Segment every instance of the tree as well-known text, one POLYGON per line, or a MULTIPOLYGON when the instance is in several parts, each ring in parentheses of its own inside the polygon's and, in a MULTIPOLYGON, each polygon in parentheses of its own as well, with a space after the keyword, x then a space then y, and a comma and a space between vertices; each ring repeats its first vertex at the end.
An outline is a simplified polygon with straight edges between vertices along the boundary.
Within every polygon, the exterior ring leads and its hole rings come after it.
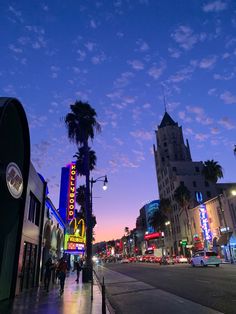
POLYGON ((203 163, 203 168, 202 173, 205 177, 205 179, 213 183, 215 183, 219 180, 217 179, 223 178, 223 172, 222 168, 218 163, 217 161, 212 160, 208 160, 203 163))
POLYGON ((190 204, 191 196, 191 194, 187 187, 183 184, 185 183, 181 183, 176 189, 174 193, 174 197, 179 206, 184 209, 185 214, 187 219, 187 224, 189 232, 190 230, 191 237, 192 239, 192 232, 189 219, 188 208, 190 204))
POLYGON ((79 206, 80 204, 80 209, 79 213, 80 213, 82 217, 80 218, 86 219, 85 208, 85 192, 86 188, 85 185, 83 185, 79 186, 76 190, 76 201, 79 206))
MULTIPOLYGON (((70 105, 71 112, 66 115, 65 119, 65 123, 67 128, 69 140, 74 143, 78 146, 78 150, 82 146, 84 150, 84 173, 86 177, 85 202, 86 224, 86 264, 92 272, 92 215, 90 205, 90 187, 89 150, 88 141, 94 139, 95 132, 99 132, 101 129, 100 124, 97 122, 96 117, 97 115, 95 110, 86 102, 76 101, 74 104, 70 105)), ((91 271, 89 277, 91 278, 92 274, 91 271)))
MULTIPOLYGON (((72 157, 76 157, 76 170, 78 175, 85 175, 85 148, 80 146, 79 151, 72 157)), ((94 151, 90 149, 92 148, 88 147, 89 159, 89 169, 90 171, 94 170, 96 165, 97 159, 95 151, 94 151)))
POLYGON ((148 220, 149 224, 153 227, 155 231, 159 231, 157 230, 163 231, 165 228, 165 223, 168 219, 166 215, 160 210, 155 210, 149 218, 148 220))
POLYGON ((171 203, 169 199, 167 198, 163 198, 160 200, 160 204, 159 206, 161 211, 167 214, 169 214, 171 210, 171 203))

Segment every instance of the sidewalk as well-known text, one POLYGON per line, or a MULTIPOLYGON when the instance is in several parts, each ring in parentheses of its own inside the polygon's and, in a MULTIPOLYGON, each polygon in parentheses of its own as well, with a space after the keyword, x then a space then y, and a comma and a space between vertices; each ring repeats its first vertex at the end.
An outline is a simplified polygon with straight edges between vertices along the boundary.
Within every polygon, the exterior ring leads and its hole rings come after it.
MULTIPOLYGON (((102 314, 102 298, 100 289, 96 278, 94 278, 93 295, 93 301, 91 301, 91 283, 82 283, 82 275, 81 273, 79 285, 75 281, 76 277, 75 273, 70 273, 69 277, 66 277, 64 293, 61 297, 59 294, 59 284, 57 283, 50 287, 49 294, 42 287, 23 293, 20 295, 15 297, 13 304, 9 304, 10 301, 0 302, 0 313, 3 314, 71 314, 102 314)), ((105 313, 109 314, 108 308, 105 313)))
POLYGON ((176 295, 154 287, 150 285, 130 277, 109 269, 101 265, 94 268, 97 275, 100 279, 100 282, 104 276, 106 291, 106 295, 115 311, 116 314, 142 314, 146 313, 151 314, 194 314, 218 314, 222 313, 207 307, 201 305, 176 295))

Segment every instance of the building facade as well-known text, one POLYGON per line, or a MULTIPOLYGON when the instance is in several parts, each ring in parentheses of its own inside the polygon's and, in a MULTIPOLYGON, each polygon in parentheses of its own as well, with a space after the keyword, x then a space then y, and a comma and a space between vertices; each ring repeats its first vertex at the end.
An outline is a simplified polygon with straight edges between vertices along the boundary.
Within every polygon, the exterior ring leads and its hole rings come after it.
POLYGON ((170 200, 171 208, 167 214, 170 222, 168 235, 165 240, 166 244, 169 248, 171 253, 178 254, 182 252, 181 241, 186 238, 189 246, 192 244, 192 238, 190 232, 188 217, 181 212, 186 212, 176 201, 174 195, 177 188, 182 184, 186 186, 190 192, 191 196, 189 207, 194 207, 196 204, 196 192, 201 192, 203 196, 203 202, 211 198, 217 194, 215 185, 205 180, 204 176, 202 175, 203 163, 200 161, 192 161, 190 149, 188 141, 184 142, 182 127, 178 125, 178 123, 173 120, 166 111, 162 120, 156 131, 156 145, 154 145, 154 152, 157 180, 160 200, 166 199, 170 200), (180 214, 183 220, 180 222, 180 214))
MULTIPOLYGON (((210 234, 211 241, 205 244, 206 238, 204 232, 204 227, 201 223, 201 208, 199 205, 189 210, 190 215, 192 223, 191 226, 192 232, 194 235, 194 239, 200 239, 196 241, 198 242, 200 240, 203 246, 207 247, 212 250, 216 251, 219 255, 227 261, 236 262, 236 183, 229 188, 223 184, 218 185, 224 188, 219 195, 203 203, 205 207, 206 213, 206 218, 208 223, 209 229, 208 233, 210 234)), ((192 243, 194 244, 193 249, 195 248, 196 243, 192 243)))

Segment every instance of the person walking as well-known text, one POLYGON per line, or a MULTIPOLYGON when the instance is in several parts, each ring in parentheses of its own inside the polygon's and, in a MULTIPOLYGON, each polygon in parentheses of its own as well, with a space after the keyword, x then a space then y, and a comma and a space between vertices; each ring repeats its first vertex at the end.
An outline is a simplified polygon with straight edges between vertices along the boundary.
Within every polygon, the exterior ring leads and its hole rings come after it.
POLYGON ((44 281, 44 288, 48 293, 49 291, 49 287, 51 279, 51 275, 53 266, 52 259, 50 256, 45 264, 45 268, 44 281))
POLYGON ((79 283, 80 273, 83 267, 83 260, 81 257, 79 260, 75 261, 75 265, 74 270, 76 270, 77 274, 77 277, 75 281, 78 283, 79 283))
POLYGON ((67 264, 64 258, 62 257, 59 262, 57 269, 58 276, 60 283, 60 295, 62 295, 64 291, 64 287, 66 275, 67 268, 67 264))

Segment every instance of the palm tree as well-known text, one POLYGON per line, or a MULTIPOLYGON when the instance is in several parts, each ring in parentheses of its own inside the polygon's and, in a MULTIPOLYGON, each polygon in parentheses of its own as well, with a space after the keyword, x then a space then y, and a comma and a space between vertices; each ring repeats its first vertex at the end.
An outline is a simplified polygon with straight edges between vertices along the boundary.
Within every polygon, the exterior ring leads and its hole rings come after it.
POLYGON ((85 185, 83 185, 79 186, 76 190, 76 201, 79 206, 80 204, 80 208, 79 212, 82 217, 80 218, 86 219, 85 208, 85 189, 86 191, 85 185))
POLYGON ((171 210, 171 203, 169 199, 167 198, 163 198, 160 200, 160 204, 159 206, 161 211, 167 214, 169 214, 171 210))
MULTIPOLYGON (((76 157, 76 170, 78 175, 85 175, 85 149, 84 147, 80 147, 79 150, 73 157, 76 157)), ((90 146, 89 148, 88 146, 89 156, 89 169, 90 171, 94 170, 96 165, 97 159, 95 151, 91 150, 90 146)))
POLYGON ((160 230, 163 231, 165 227, 165 223, 168 219, 166 215, 160 210, 155 210, 149 218, 148 221, 149 223, 154 229, 156 231, 160 230))
POLYGON ((65 119, 65 123, 67 128, 69 140, 74 143, 78 146, 78 148, 82 146, 84 149, 84 171, 86 178, 85 206, 86 220, 87 225, 86 228, 86 264, 91 271, 88 280, 92 275, 92 224, 92 215, 90 207, 90 186, 89 182, 90 178, 89 159, 89 148, 88 143, 89 139, 93 140, 95 132, 99 132, 101 128, 99 123, 97 122, 96 117, 97 115, 95 110, 86 102, 76 101, 74 104, 70 105, 71 112, 66 115, 65 119))
POLYGON ((191 242, 192 240, 192 232, 189 219, 188 208, 190 204, 191 196, 191 194, 187 187, 185 186, 183 182, 177 187, 174 193, 174 197, 179 206, 184 209, 187 220, 188 230, 190 230, 191 238, 191 242))
POLYGON ((205 179, 213 183, 215 183, 219 180, 217 179, 223 178, 223 172, 222 168, 218 163, 217 161, 212 160, 208 160, 203 163, 203 166, 202 173, 205 177, 205 179))

